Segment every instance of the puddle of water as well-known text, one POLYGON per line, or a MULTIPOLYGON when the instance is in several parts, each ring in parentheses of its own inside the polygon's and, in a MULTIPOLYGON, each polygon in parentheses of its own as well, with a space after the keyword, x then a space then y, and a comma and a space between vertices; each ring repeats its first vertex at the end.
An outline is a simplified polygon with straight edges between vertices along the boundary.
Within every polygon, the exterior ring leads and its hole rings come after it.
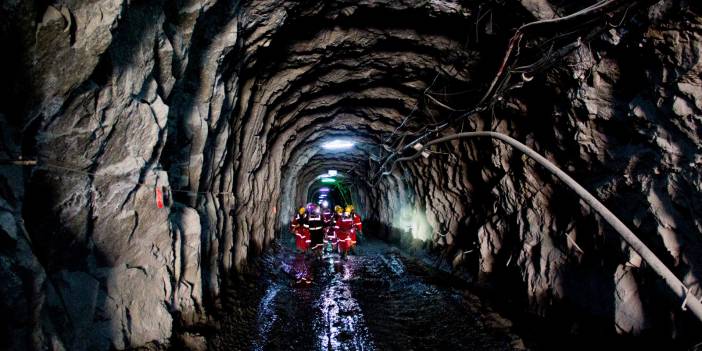
POLYGON ((271 285, 266 292, 259 305, 257 323, 258 334, 253 346, 253 350, 259 351, 264 349, 265 342, 277 318, 274 301, 281 287, 277 285, 271 285))
POLYGON ((219 350, 326 350, 330 351, 392 349, 511 350, 512 337, 486 327, 479 308, 467 306, 462 293, 442 284, 442 280, 419 269, 414 263, 386 250, 375 250, 343 260, 336 254, 326 253, 320 261, 284 250, 274 256, 268 256, 264 270, 256 285, 244 285, 231 297, 232 313, 228 315, 221 331, 212 342, 212 349, 219 350), (255 287, 266 287, 263 291, 255 287))
POLYGON ((334 276, 328 287, 322 293, 318 303, 321 316, 315 324, 315 330, 318 336, 318 345, 320 350, 375 350, 370 334, 365 324, 361 308, 352 294, 351 289, 347 282, 352 278, 353 274, 352 262, 340 262, 334 265, 334 276))

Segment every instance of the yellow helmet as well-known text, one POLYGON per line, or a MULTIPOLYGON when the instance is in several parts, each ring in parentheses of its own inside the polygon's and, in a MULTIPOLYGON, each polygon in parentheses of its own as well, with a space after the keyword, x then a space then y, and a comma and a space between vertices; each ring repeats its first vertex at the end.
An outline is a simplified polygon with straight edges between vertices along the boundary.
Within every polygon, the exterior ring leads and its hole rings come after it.
POLYGON ((353 205, 348 204, 350 205, 346 205, 345 212, 349 212, 349 213, 354 211, 354 209, 353 205))
POLYGON ((335 212, 338 213, 344 212, 343 211, 343 210, 341 206, 337 205, 334 208, 335 212))
POLYGON ((304 214, 306 210, 305 211, 305 207, 300 207, 302 208, 299 208, 298 212, 300 215, 304 214))

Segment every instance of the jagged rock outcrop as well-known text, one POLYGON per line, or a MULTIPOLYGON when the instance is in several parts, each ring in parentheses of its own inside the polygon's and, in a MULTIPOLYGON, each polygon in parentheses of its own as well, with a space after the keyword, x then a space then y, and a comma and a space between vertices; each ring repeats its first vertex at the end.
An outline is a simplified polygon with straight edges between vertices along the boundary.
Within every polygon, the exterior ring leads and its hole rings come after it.
POLYGON ((683 0, 627 3, 615 1, 607 13, 514 36, 516 29, 531 21, 557 18, 586 7, 577 1, 464 2, 442 1, 343 0, 311 3, 258 0, 64 1, 51 2, 7 1, 0 5, 2 47, 11 49, 0 65, 7 83, 0 88, 0 159, 37 159, 33 169, 0 164, 0 268, 2 308, 12 316, 2 327, 3 348, 118 349, 168 346, 174 333, 185 335, 183 343, 202 347, 201 327, 215 321, 222 289, 283 231, 292 212, 319 185, 316 177, 330 169, 338 169, 371 233, 414 249, 425 248, 441 254, 444 260, 482 280, 507 281, 512 292, 528 300, 526 307, 543 316, 592 316, 605 320, 605 329, 634 334, 664 330, 685 334, 693 325, 648 270, 596 215, 549 175, 501 143, 488 140, 458 140, 431 149, 429 157, 402 164, 380 178, 386 157, 418 136, 451 120, 442 133, 492 129, 518 138, 562 167, 602 200, 649 244, 699 297, 702 250, 700 151, 702 21, 698 4, 683 0), (319 144, 337 137, 352 138, 358 145, 350 152, 325 152, 319 144), (521 56, 502 61, 511 41, 521 56), (157 192, 166 192, 165 207, 157 206, 157 192), (499 70, 506 79, 490 86, 499 70), (465 114, 482 103, 477 113, 465 114))

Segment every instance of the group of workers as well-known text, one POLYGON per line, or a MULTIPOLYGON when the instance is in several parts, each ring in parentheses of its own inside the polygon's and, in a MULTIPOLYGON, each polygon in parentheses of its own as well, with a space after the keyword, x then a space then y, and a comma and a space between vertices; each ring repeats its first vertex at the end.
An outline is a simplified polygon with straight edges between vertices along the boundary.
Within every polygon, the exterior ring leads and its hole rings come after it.
POLYGON ((299 209, 291 224, 292 230, 296 236, 296 247, 303 252, 307 252, 311 250, 317 257, 321 257, 326 247, 329 246, 334 250, 336 249, 341 254, 342 258, 346 258, 350 250, 354 249, 357 241, 357 232, 361 232, 362 224, 360 216, 356 214, 352 205, 348 205, 344 208, 338 205, 334 207, 334 212, 325 207, 323 208, 315 204, 311 203, 299 209))

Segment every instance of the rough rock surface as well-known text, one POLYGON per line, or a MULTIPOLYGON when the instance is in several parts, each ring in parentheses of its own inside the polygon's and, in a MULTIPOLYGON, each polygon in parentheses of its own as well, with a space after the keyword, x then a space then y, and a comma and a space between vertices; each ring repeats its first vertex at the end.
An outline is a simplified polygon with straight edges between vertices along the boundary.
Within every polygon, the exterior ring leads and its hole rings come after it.
MULTIPOLYGON (((606 330, 637 334, 650 331, 681 336, 697 327, 637 256, 587 207, 544 171, 500 143, 482 139, 456 141, 433 148, 429 157, 398 166, 386 177, 375 177, 388 153, 448 119, 456 119, 479 103, 493 80, 515 29, 534 20, 565 16, 593 3, 576 1, 465 2, 384 0, 303 2, 211 0, 145 1, 13 1, 0 3, 0 46, 7 49, 0 63, 0 159, 37 159, 33 169, 0 164, 0 302, 10 318, 0 324, 2 349, 121 349, 168 346, 174 333, 180 333, 184 344, 203 345, 195 331, 213 321, 223 286, 238 282, 232 278, 285 229, 293 209, 319 185, 315 177, 329 169, 340 170, 371 233, 414 249, 424 248, 437 252, 458 271, 467 271, 481 280, 503 282, 536 314, 576 324, 582 315, 603 319, 606 330), (320 143, 338 137, 353 138, 358 144, 351 152, 329 153, 319 148, 320 143), (156 206, 157 189, 168 194, 164 208, 156 206)), ((617 7, 552 42, 547 38, 572 29, 573 22, 524 34, 519 63, 541 62, 537 53, 562 53, 563 58, 523 75, 510 89, 500 85, 488 108, 453 123, 442 133, 492 129, 518 138, 559 165, 603 201, 654 250, 698 297, 702 272, 702 149, 702 21, 697 1, 664 0, 617 7), (554 43, 549 50, 538 51, 543 42, 554 43)), ((507 72, 517 81, 521 71, 507 72)))

